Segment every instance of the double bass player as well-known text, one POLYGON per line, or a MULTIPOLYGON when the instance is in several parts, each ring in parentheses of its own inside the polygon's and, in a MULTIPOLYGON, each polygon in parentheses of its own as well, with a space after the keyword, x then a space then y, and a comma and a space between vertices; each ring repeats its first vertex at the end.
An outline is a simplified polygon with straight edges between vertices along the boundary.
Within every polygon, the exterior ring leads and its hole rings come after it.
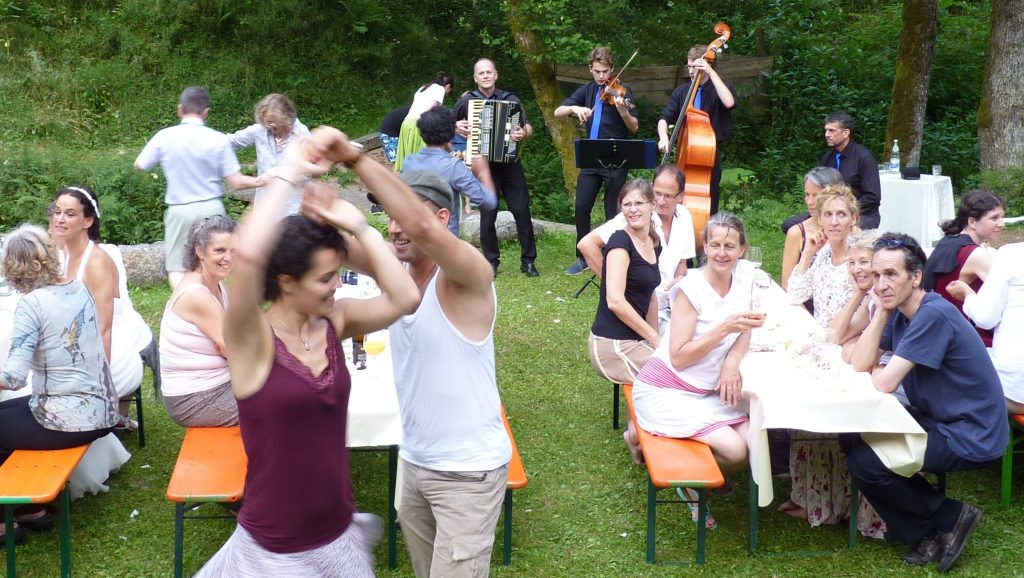
POLYGON ((694 107, 708 113, 718 145, 716 149, 715 162, 711 178, 711 214, 718 213, 719 197, 719 185, 722 173, 721 164, 721 144, 729 139, 731 132, 731 111, 736 103, 733 93, 709 62, 702 57, 708 50, 708 45, 696 45, 687 52, 687 63, 690 82, 679 86, 674 90, 665 108, 660 115, 657 125, 659 140, 658 145, 661 152, 666 153, 674 143, 670 143, 668 128, 669 124, 678 122, 682 109, 686 104, 692 84, 699 71, 701 75, 701 81, 694 99, 694 107))

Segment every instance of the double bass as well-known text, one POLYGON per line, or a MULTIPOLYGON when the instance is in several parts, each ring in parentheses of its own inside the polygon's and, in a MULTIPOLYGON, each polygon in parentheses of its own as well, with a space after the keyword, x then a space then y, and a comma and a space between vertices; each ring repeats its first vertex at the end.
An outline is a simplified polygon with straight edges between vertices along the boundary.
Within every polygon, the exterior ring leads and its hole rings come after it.
MULTIPOLYGON (((677 148, 676 164, 685 174, 684 206, 690 211, 694 227, 695 245, 699 251, 702 247, 701 233, 710 216, 711 204, 711 178, 716 159, 717 140, 708 113, 694 107, 697 91, 704 79, 702 71, 698 70, 690 86, 685 103, 681 110, 670 140, 670 147, 663 157, 662 164, 669 164, 672 143, 677 148)), ((727 46, 726 42, 731 38, 731 28, 722 21, 713 27, 717 38, 710 43, 702 58, 710 64, 727 46)))

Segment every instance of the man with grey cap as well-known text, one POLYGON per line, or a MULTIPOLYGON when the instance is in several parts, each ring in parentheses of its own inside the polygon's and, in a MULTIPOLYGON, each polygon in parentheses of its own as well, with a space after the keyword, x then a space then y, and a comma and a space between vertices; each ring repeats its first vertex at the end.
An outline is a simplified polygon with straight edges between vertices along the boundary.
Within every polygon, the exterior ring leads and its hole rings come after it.
MULTIPOLYGON (((511 447, 501 416, 501 402, 496 384, 493 333, 497 302, 490 263, 475 247, 451 234, 446 227, 452 207, 452 191, 440 176, 426 171, 408 171, 400 175, 407 187, 395 187, 365 170, 359 174, 373 193, 371 201, 382 205, 388 216, 388 233, 397 254, 420 289, 422 300, 415 313, 400 318, 389 328, 394 372, 403 426, 401 503, 399 517, 416 576, 475 577, 488 575, 495 529, 505 491, 511 447)), ((320 127, 313 132, 307 144, 323 158, 353 167, 358 163, 374 163, 335 129, 320 127)))

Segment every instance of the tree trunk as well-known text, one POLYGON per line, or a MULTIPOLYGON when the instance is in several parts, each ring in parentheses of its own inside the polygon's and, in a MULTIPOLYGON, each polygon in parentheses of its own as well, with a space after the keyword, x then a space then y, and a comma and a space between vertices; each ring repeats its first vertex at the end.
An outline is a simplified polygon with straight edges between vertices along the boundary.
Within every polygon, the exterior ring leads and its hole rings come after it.
POLYGON ((555 148, 561 160, 566 191, 575 191, 579 171, 575 166, 575 155, 573 141, 577 133, 568 120, 555 118, 553 112, 561 103, 563 98, 557 82, 554 64, 547 56, 543 42, 537 33, 529 28, 527 11, 523 6, 523 0, 507 0, 507 15, 511 32, 518 50, 524 55, 526 70, 555 148))
POLYGON ((937 27, 937 0, 903 0, 903 23, 898 50, 895 76, 890 107, 882 163, 891 155, 893 139, 899 139, 901 155, 901 166, 919 166, 924 122, 937 27))
POLYGON ((989 42, 983 89, 978 114, 978 138, 982 168, 995 170, 1024 164, 1024 141, 1021 137, 1024 120, 1024 88, 1021 81, 1021 72, 1024 68, 1024 0, 992 0, 989 42))

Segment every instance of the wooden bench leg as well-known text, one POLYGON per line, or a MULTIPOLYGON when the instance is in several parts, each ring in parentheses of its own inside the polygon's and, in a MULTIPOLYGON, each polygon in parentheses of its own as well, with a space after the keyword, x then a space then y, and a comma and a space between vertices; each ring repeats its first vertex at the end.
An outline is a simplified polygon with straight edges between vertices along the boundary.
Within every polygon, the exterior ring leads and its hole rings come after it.
POLYGON ((506 489, 504 500, 504 514, 503 559, 503 566, 509 566, 511 562, 512 536, 513 518, 512 519, 513 509, 513 493, 511 489, 506 489))
POLYGON ((388 450, 389 492, 388 490, 387 523, 387 535, 388 565, 389 569, 394 570, 397 566, 397 512, 395 507, 398 459, 398 445, 391 445, 388 450))
POLYGON ((613 383, 613 428, 617 431, 620 427, 620 384, 617 383, 613 383))
POLYGON ((61 574, 62 578, 71 578, 71 560, 70 545, 71 539, 70 516, 70 494, 69 489, 66 484, 59 497, 59 519, 61 568, 61 574))
POLYGON ((655 564, 656 517, 656 510, 657 502, 656 497, 658 489, 654 485, 652 481, 648 478, 647 511, 647 545, 646 562, 649 564, 655 564))
POLYGON ((15 549, 16 551, 14 524, 14 505, 4 505, 6 535, 5 536, 6 542, 7 568, 7 577, 14 578, 16 575, 16 566, 15 549))
POLYGON ((175 507, 174 551, 174 578, 180 578, 183 576, 183 533, 185 504, 181 502, 176 502, 175 507))

